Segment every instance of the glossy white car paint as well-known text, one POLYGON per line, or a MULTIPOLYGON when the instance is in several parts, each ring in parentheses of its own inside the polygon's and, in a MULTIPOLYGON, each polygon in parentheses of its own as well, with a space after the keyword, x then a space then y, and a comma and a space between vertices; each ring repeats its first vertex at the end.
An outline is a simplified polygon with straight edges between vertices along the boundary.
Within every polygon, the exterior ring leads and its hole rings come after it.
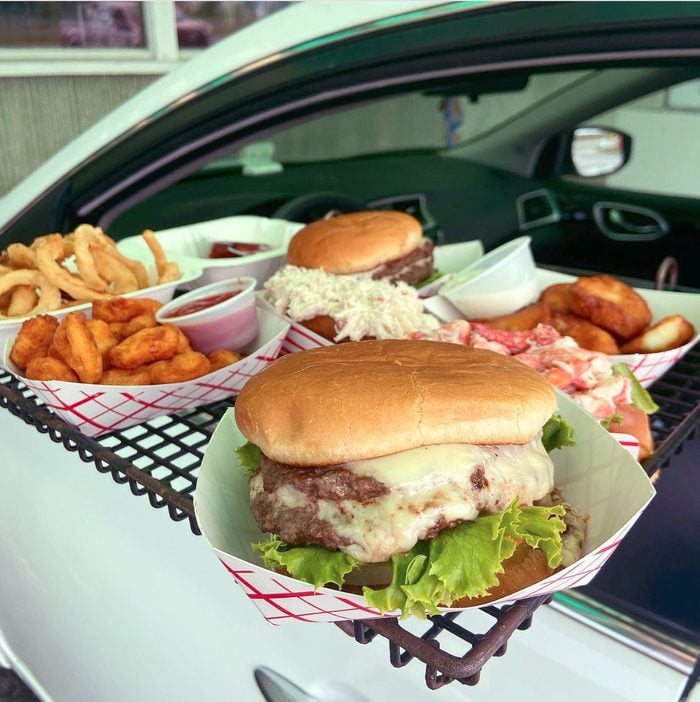
POLYGON ((563 694, 568 702, 654 702, 677 699, 684 676, 544 606, 536 612, 532 629, 512 635, 506 655, 487 662, 479 684, 472 688, 453 683, 439 691, 429 691, 424 682, 425 667, 415 660, 402 670, 390 667, 387 643, 379 639, 362 647, 331 624, 306 624, 272 627, 263 620, 212 553, 204 539, 191 534, 186 523, 173 523, 165 510, 153 510, 146 498, 133 496, 128 490, 4 410, 0 415, 0 434, 3 438, 3 465, 0 471, 0 649, 44 700, 100 702, 262 700, 253 679, 253 669, 260 664, 274 669, 323 700, 367 701, 540 700, 563 694))

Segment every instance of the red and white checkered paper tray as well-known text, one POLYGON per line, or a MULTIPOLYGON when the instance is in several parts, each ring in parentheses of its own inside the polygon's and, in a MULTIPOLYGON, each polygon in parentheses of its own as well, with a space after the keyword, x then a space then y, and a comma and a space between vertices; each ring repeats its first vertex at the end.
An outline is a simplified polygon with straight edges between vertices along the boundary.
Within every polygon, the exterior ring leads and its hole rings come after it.
MULTIPOLYGON (((668 351, 647 354, 643 353, 611 355, 610 359, 613 363, 622 362, 630 367, 639 381, 644 387, 648 387, 674 365, 700 338, 700 294, 635 288, 648 304, 652 314, 652 324, 669 315, 681 314, 697 329, 694 338, 684 345, 668 351)), ((537 269, 538 279, 541 289, 558 282, 573 282, 578 278, 543 269, 537 269)))
POLYGON ((278 357, 284 339, 288 330, 288 324, 278 316, 257 308, 259 333, 257 338, 242 350, 248 354, 240 361, 198 378, 182 383, 136 386, 95 385, 60 381, 37 381, 24 378, 8 357, 14 340, 7 340, 4 357, 5 367, 41 399, 49 409, 88 436, 95 436, 123 429, 165 415, 224 399, 238 394, 249 378, 257 373, 278 357))
MULTIPOLYGON (((648 387, 674 365, 700 338, 700 294, 636 288, 634 289, 645 299, 652 313, 652 324, 669 315, 681 314, 696 328, 696 335, 686 345, 667 351, 645 354, 644 353, 609 355, 611 363, 623 362, 630 367, 639 381, 644 387, 648 387)), ((463 318, 462 314, 443 297, 438 294, 425 300, 426 310, 445 322, 463 318)), ((576 277, 544 269, 537 269, 537 277, 540 290, 556 283, 576 281, 576 277)))
MULTIPOLYGON (((197 518, 203 534, 224 566, 267 621, 273 624, 297 622, 323 622, 381 617, 361 596, 323 588, 316 590, 310 584, 265 569, 250 545, 264 539, 252 516, 249 506, 248 480, 237 460, 235 449, 244 443, 245 439, 236 427, 234 411, 229 409, 220 422, 205 452, 194 499, 197 518)), ((566 589, 587 584, 604 564, 656 492, 643 469, 625 449, 587 413, 562 393, 558 393, 559 411, 575 429, 576 447, 554 451, 552 455, 555 466, 555 484, 567 499, 590 518, 583 556, 579 561, 536 584, 498 601, 502 603, 566 589)))

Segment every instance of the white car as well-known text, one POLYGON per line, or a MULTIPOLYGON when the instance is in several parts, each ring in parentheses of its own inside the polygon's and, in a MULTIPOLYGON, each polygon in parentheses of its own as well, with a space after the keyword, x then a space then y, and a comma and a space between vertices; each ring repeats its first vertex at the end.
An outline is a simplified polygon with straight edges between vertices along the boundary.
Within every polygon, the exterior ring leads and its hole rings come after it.
MULTIPOLYGON (((138 94, 57 154, 0 201, 0 231, 5 245, 54 231, 69 232, 82 221, 101 226, 116 239, 234 215, 254 215, 306 222, 328 213, 381 207, 409 211, 439 244, 480 238, 487 250, 526 232, 538 264, 567 272, 609 272, 651 288, 664 258, 676 260, 677 290, 700 291, 696 222, 700 221, 692 116, 665 109, 668 92, 700 77, 700 13, 693 3, 566 3, 308 2, 292 5, 216 45, 138 94), (577 170, 574 154, 599 153, 593 178, 577 170), (591 127, 602 127, 597 145, 590 141, 591 127)), ((0 385, 3 456, 0 472, 0 665, 13 669, 40 699, 54 702, 146 700, 308 700, 295 686, 319 700, 538 700, 562 695, 568 700, 635 701, 698 699, 698 510, 686 498, 697 493, 697 442, 688 441, 698 426, 698 355, 691 351, 651 392, 662 408, 653 424, 658 449, 644 467, 660 473, 655 500, 590 587, 558 594, 551 604, 532 603, 532 628, 481 637, 497 613, 472 612, 431 624, 419 621, 388 628, 362 646, 363 627, 304 624, 270 627, 236 586, 197 529, 191 502, 202 452, 226 405, 217 404, 94 439, 83 437, 30 398, 7 372, 0 385), (429 639, 460 659, 475 647, 478 661, 467 673, 455 672, 429 639), (289 682, 274 688, 262 678, 277 673, 289 682)), ((526 629, 529 618, 516 612, 502 626, 526 629)))

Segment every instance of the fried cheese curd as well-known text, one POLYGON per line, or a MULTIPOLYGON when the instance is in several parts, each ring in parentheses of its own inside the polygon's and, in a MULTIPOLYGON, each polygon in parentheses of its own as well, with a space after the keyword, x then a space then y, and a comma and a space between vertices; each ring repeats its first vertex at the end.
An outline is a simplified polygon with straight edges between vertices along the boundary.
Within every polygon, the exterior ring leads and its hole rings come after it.
POLYGON ((155 300, 139 298, 113 298, 94 301, 91 320, 82 312, 71 312, 60 321, 50 315, 38 316, 24 322, 9 354, 12 361, 28 379, 47 381, 55 380, 117 386, 144 385, 186 382, 237 362, 243 357, 240 353, 227 349, 217 349, 206 355, 192 349, 189 339, 181 329, 171 324, 158 324, 153 316, 162 303, 155 300))

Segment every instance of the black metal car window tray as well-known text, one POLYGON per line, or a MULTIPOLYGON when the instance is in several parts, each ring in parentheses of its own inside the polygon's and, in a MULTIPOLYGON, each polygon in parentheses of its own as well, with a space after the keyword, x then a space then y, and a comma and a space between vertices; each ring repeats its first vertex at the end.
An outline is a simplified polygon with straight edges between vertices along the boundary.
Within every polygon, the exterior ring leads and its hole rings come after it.
MULTIPOLYGON (((158 419, 94 439, 87 437, 42 406, 41 402, 8 372, 0 374, 0 405, 87 462, 95 465, 98 471, 111 474, 115 482, 128 484, 133 494, 147 496, 153 507, 166 509, 174 521, 188 521, 193 533, 200 534, 194 513, 193 498, 199 467, 210 436, 220 419, 234 401, 224 401, 158 419)), ((453 680, 470 685, 477 683, 483 666, 490 657, 504 655, 509 637, 514 631, 528 628, 535 610, 549 598, 537 597, 501 607, 489 606, 481 608, 493 621, 476 634, 457 623, 458 613, 429 617, 421 635, 413 634, 397 619, 387 618, 338 623, 338 627, 361 643, 367 643, 379 636, 388 639, 390 663, 398 668, 416 658, 426 665, 426 685, 433 690, 453 680), (437 637, 449 634, 468 649, 463 655, 453 655, 441 647, 437 637)), ((700 422, 700 350, 691 350, 649 390, 660 408, 651 422, 657 450, 643 465, 649 475, 667 466, 686 440, 694 436, 700 422)))

